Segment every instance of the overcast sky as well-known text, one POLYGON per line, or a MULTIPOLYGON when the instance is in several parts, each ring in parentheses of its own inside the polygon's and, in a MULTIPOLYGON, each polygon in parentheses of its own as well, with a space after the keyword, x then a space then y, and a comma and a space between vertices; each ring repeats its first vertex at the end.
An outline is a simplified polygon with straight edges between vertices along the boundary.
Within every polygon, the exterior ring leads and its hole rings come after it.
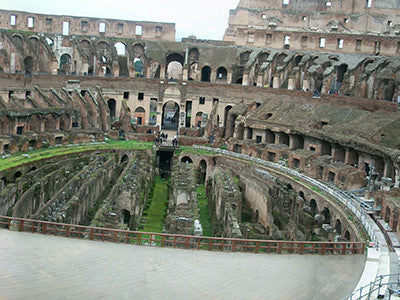
POLYGON ((240 0, 146 0, 142 1, 134 0, 0 0, 0 9, 19 10, 47 14, 62 14, 67 15, 122 19, 142 21, 155 21, 176 23, 177 32, 176 36, 179 40, 192 34, 201 39, 222 39, 223 35, 228 23, 229 10, 235 8, 240 0))

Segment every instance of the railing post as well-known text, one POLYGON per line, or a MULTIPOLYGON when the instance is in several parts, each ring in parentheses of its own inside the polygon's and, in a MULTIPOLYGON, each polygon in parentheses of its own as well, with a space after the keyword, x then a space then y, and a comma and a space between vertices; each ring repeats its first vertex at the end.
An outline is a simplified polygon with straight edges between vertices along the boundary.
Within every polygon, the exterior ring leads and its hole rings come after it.
POLYGON ((137 245, 140 245, 141 243, 141 235, 139 232, 137 235, 137 245))
POLYGON ((46 223, 42 223, 42 230, 43 234, 46 234, 47 230, 47 224, 46 223))
POLYGON ((18 231, 24 231, 24 220, 20 220, 19 227, 18 231))
POLYGON ((345 255, 346 253, 346 248, 347 244, 342 244, 342 255, 345 255))
POLYGON ((9 217, 7 224, 7 229, 10 230, 11 220, 9 217))
POLYGON ((380 275, 379 286, 378 291, 378 295, 380 295, 380 290, 383 277, 384 276, 380 275))
POLYGON ((282 250, 282 243, 280 242, 278 242, 278 245, 277 254, 281 254, 282 250))
POLYGON ((259 241, 256 242, 255 253, 259 253, 259 245, 260 247, 259 241))
POLYGON ((161 236, 161 247, 165 247, 165 236, 161 236))
POLYGON ((232 249, 231 247, 232 251, 232 252, 236 252, 236 240, 233 240, 232 243, 232 249))
POLYGON ((54 230, 54 235, 57 236, 58 234, 58 228, 56 224, 54 230))
POLYGON ((69 237, 70 235, 70 226, 68 225, 66 225, 66 237, 69 237))
POLYGON ((187 237, 185 237, 185 249, 188 249, 189 247, 189 238, 187 237))
POLYGON ((300 245, 300 254, 303 254, 304 252, 304 245, 302 242, 300 245))
POLYGON ((325 255, 325 252, 326 244, 322 244, 321 250, 321 254, 324 255, 325 255))
POLYGON ((115 230, 113 233, 113 242, 116 243, 117 243, 118 239, 117 238, 118 234, 115 230))
POLYGON ((353 243, 353 252, 352 250, 353 254, 352 252, 353 255, 356 254, 356 243, 353 243))
POLYGON ((90 228, 90 240, 93 240, 94 238, 94 229, 92 228, 90 228))
POLYGON ((221 240, 221 247, 220 251, 223 252, 224 244, 224 240, 221 240))
POLYGON ((209 251, 210 251, 214 250, 211 248, 213 248, 213 244, 212 239, 209 239, 209 251))

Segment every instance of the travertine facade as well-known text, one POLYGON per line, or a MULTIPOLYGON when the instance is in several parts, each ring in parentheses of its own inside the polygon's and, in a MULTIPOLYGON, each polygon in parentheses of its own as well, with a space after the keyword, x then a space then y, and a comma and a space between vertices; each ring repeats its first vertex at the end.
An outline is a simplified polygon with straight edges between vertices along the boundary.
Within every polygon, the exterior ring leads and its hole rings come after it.
POLYGON ((260 47, 270 47, 278 49, 288 49, 346 53, 360 53, 372 55, 383 55, 398 56, 400 52, 400 19, 399 15, 400 5, 399 1, 381 0, 334 0, 330 1, 314 0, 303 1, 299 0, 241 0, 236 9, 230 11, 229 26, 225 33, 224 41, 231 41, 238 45, 252 45, 260 47))

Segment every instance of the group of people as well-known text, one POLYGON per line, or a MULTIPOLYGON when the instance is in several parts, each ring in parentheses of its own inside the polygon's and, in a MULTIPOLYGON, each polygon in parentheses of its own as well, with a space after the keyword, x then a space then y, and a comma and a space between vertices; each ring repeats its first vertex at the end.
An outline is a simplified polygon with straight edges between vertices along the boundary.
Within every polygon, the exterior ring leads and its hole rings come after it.
MULTIPOLYGON (((159 132, 156 137, 155 140, 156 145, 161 145, 168 140, 168 135, 167 133, 159 132)), ((176 134, 172 140, 172 146, 174 147, 178 147, 179 145, 178 138, 176 134)))

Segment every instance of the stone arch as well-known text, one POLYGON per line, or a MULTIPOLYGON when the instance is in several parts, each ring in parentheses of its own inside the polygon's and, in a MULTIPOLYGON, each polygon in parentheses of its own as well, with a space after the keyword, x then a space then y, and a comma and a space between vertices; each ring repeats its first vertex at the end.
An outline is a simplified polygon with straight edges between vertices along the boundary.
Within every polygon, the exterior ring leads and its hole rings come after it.
POLYGON ((150 64, 150 78, 160 78, 161 71, 161 67, 160 62, 156 61, 152 61, 150 64))
POLYGON ((29 130, 35 132, 41 132, 41 120, 38 115, 35 114, 34 116, 33 114, 29 120, 29 130))
POLYGON ((129 161, 129 157, 128 154, 125 154, 121 157, 120 164, 127 163, 129 161))
POLYGON ((31 74, 33 73, 34 65, 34 61, 33 57, 29 56, 27 56, 24 60, 24 68, 25 74, 31 74))
POLYGON ((0 133, 3 134, 8 134, 10 133, 10 129, 12 122, 11 118, 7 116, 3 116, 0 123, 0 133))
POLYGON ((211 67, 207 66, 205 66, 202 68, 201 75, 201 81, 204 82, 210 82, 211 80, 211 74, 212 70, 211 67))
POLYGON ((342 225, 340 219, 336 219, 335 226, 336 233, 339 235, 341 235, 342 229, 342 225))
POLYGON ((348 66, 347 64, 342 64, 338 66, 336 71, 337 75, 336 80, 338 83, 343 83, 345 73, 347 72, 348 66))
POLYGON ((71 124, 71 117, 67 114, 62 114, 60 118, 60 130, 61 130, 65 131, 70 130, 71 124))
POLYGON ((119 41, 115 43, 114 42, 114 47, 116 51, 118 56, 126 56, 127 52, 126 54, 126 44, 123 42, 119 41))
POLYGON ((135 57, 134 60, 135 73, 135 77, 143 77, 144 75, 144 63, 142 59, 140 58, 135 57))
POLYGON ((56 122, 54 116, 51 114, 47 114, 49 115, 45 115, 44 120, 44 128, 45 132, 52 131, 52 130, 56 130, 56 122))
POLYGON ((143 44, 139 43, 135 43, 134 45, 133 43, 133 53, 135 58, 140 58, 145 56, 145 49, 143 44))
POLYGON ((166 102, 163 106, 162 115, 162 128, 164 129, 173 130, 177 130, 179 126, 179 115, 180 109, 179 104, 172 100, 166 102))
POLYGON ((202 159, 201 161, 200 159, 199 166, 199 170, 201 175, 200 176, 201 182, 204 183, 206 178, 207 172, 207 164, 206 160, 202 159))
POLYGON ((188 156, 184 156, 181 158, 181 162, 186 163, 186 162, 189 163, 193 163, 193 160, 188 156))
POLYGON ((267 62, 270 55, 270 53, 268 52, 262 52, 259 56, 258 60, 260 65, 264 64, 263 63, 267 62))
POLYGON ((110 112, 110 116, 112 123, 116 118, 116 100, 112 98, 111 98, 107 100, 107 104, 110 112))
POLYGON ((249 61, 251 52, 250 50, 245 50, 247 51, 242 52, 239 57, 240 64, 243 65, 244 65, 249 61))
POLYGON ((72 60, 70 55, 66 53, 65 53, 61 55, 59 65, 59 73, 62 74, 69 74, 71 70, 71 62, 72 60))
POLYGON ((172 53, 167 56, 166 61, 166 75, 167 79, 182 80, 183 76, 184 56, 178 53, 172 53))
POLYGON ((220 82, 226 82, 227 80, 227 75, 228 73, 226 68, 221 66, 217 70, 217 81, 220 82))
POLYGON ((305 196, 303 191, 300 191, 299 193, 299 197, 303 199, 304 200, 306 200, 305 196))
POLYGON ((344 237, 347 241, 351 241, 351 235, 349 231, 347 229, 344 235, 344 237))
POLYGON ((203 118, 203 112, 200 111, 196 113, 195 120, 195 127, 201 127, 201 125, 203 118))
POLYGON ((22 176, 22 172, 20 171, 16 171, 18 172, 15 172, 13 176, 13 180, 14 182, 19 178, 22 176))
POLYGON ((311 208, 310 212, 312 216, 315 216, 318 210, 318 208, 317 203, 315 199, 311 199, 310 202, 310 210, 311 208))
POLYGON ((299 65, 299 64, 302 60, 303 59, 303 55, 302 54, 298 54, 294 57, 293 64, 295 67, 299 65))
POLYGON ((197 48, 191 48, 189 51, 189 61, 190 63, 194 62, 198 62, 199 60, 199 52, 197 48))
POLYGON ((144 125, 145 123, 145 109, 142 107, 137 107, 135 110, 134 116, 136 120, 136 124, 139 125, 144 125))
POLYGON ((331 220, 331 215, 330 211, 328 207, 324 207, 324 208, 321 213, 322 216, 323 214, 324 218, 324 223, 329 224, 330 224, 331 220))
POLYGON ((389 224, 390 220, 391 212, 391 210, 387 205, 385 209, 384 221, 389 224))

